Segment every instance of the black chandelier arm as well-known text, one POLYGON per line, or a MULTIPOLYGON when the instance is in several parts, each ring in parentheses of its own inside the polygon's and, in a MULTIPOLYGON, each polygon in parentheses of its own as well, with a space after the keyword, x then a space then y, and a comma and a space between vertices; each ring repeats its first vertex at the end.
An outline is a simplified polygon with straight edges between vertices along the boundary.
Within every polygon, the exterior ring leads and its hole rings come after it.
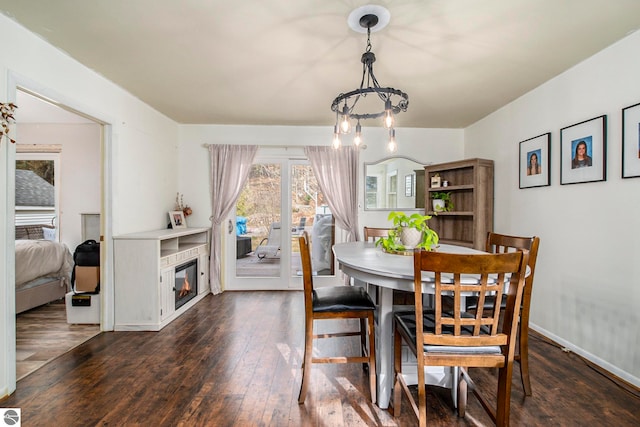
MULTIPOLYGON (((401 97, 397 105, 392 105, 392 108, 394 115, 407 110, 409 102, 408 94, 397 89, 393 88, 386 88, 366 87, 341 94, 333 100, 331 107, 332 112, 340 112, 340 104, 349 100, 350 97, 356 96, 356 103, 360 96, 365 96, 369 93, 375 93, 385 100, 393 95, 396 95, 401 97), (385 94, 389 96, 384 96, 385 94)), ((358 119, 365 119, 381 117, 385 113, 384 110, 382 112, 369 114, 358 114, 350 113, 351 117, 358 119)))

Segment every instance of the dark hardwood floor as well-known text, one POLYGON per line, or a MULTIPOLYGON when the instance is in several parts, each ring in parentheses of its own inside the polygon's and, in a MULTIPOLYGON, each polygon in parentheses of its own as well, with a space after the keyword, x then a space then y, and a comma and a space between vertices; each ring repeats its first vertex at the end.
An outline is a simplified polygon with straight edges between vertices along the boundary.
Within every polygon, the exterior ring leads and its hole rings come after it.
MULTIPOLYGON (((24 426, 88 426, 92 425, 197 426, 324 426, 417 425, 406 401, 401 416, 397 421, 385 411, 370 403, 366 376, 361 365, 314 365, 309 393, 304 406, 297 403, 303 342, 303 305, 301 292, 287 292, 231 292, 207 297, 185 314, 159 332, 116 332, 102 333, 46 364, 35 373, 20 380, 15 393, 0 402, 0 407, 20 407, 24 426)), ((640 426, 640 398, 591 368, 576 355, 564 352, 535 333, 531 341, 530 362, 533 396, 525 399, 518 378, 514 375, 510 424, 520 426, 584 426, 589 425, 640 426)), ((435 426, 492 425, 474 397, 470 394, 466 418, 457 418, 447 389, 428 387, 428 423, 435 426)), ((492 392, 496 383, 495 373, 488 370, 471 371, 480 389, 492 392)), ((356 348, 358 339, 345 337, 340 345, 356 348)))

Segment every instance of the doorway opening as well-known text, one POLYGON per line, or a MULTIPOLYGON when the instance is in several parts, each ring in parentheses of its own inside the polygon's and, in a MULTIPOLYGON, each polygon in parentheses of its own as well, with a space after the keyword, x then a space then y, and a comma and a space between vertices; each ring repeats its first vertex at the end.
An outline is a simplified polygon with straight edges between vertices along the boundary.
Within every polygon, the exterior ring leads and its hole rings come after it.
MULTIPOLYGON (((41 277, 22 278, 19 274, 24 261, 16 249, 16 376, 18 380, 32 373, 47 362, 100 332, 100 317, 92 324, 69 324, 68 320, 65 294, 70 292, 70 271, 73 267, 72 253, 86 238, 100 239, 100 220, 95 231, 85 227, 87 214, 100 217, 103 210, 103 123, 63 107, 28 89, 16 86, 16 123, 15 204, 16 248, 27 240, 48 240, 58 245, 55 250, 65 247, 71 260, 69 269, 60 268, 58 283, 43 282, 41 277), (32 301, 25 305, 18 305, 18 301, 32 301), (23 294, 22 286, 28 289, 29 295, 23 294), (30 234, 24 235, 21 230, 30 230, 30 234), (31 300, 31 294, 38 297, 31 300)), ((42 265, 52 260, 48 255, 41 258, 42 265)))

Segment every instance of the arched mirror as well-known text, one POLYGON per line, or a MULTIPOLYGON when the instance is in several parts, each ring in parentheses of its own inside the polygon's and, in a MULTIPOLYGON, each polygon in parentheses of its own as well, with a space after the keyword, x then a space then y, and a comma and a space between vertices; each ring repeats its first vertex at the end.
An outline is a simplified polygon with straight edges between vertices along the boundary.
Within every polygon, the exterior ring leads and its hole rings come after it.
POLYGON ((397 156, 382 159, 376 162, 369 162, 364 164, 364 210, 423 210, 425 205, 424 167, 425 163, 407 157, 397 156))

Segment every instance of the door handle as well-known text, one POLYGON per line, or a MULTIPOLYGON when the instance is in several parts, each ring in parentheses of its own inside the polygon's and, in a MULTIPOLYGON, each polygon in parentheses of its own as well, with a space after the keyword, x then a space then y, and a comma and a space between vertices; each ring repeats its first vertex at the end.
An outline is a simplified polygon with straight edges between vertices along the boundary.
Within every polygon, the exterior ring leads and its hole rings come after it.
POLYGON ((234 227, 231 219, 229 219, 228 222, 228 233, 231 234, 232 234, 233 230, 234 227))

